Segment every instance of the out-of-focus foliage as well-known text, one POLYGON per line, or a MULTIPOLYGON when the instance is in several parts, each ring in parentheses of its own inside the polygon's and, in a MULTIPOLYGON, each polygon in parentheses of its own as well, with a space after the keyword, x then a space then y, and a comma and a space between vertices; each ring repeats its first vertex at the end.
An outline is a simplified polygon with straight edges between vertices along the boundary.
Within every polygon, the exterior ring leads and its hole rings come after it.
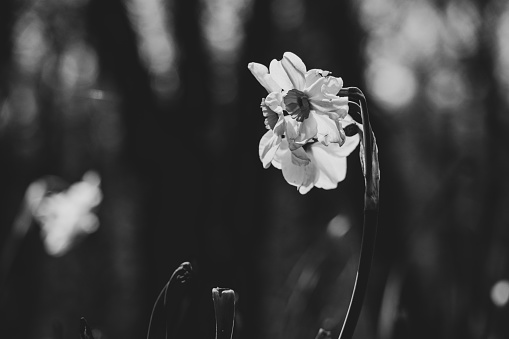
POLYGON ((341 1, 313 0, 110 0, 0 0, 0 328, 4 338, 69 338, 76 335, 83 315, 93 327, 95 338, 140 338, 146 335, 151 308, 169 274, 183 261, 190 261, 198 275, 181 324, 188 327, 187 337, 213 337, 213 308, 209 290, 218 286, 232 288, 238 295, 235 334, 238 338, 313 338, 321 327, 337 335, 346 312, 354 279, 361 235, 363 182, 357 155, 348 158, 348 177, 333 191, 310 191, 305 197, 285 183, 278 171, 264 171, 258 157, 258 141, 265 130, 258 102, 266 95, 246 67, 253 60, 264 64, 290 50, 303 58, 310 68, 322 68, 343 79, 345 86, 360 86, 367 96, 379 150, 381 172, 380 229, 370 288, 355 338, 505 338, 508 334, 508 281, 509 179, 509 114, 509 5, 503 0, 480 1, 382 0, 341 1), (40 178, 57 177, 71 184, 92 168, 101 178, 102 201, 97 213, 101 227, 57 258, 46 253, 39 224, 27 214, 24 205, 26 189, 40 178), (18 229, 26 231, 23 237, 15 236, 18 229))

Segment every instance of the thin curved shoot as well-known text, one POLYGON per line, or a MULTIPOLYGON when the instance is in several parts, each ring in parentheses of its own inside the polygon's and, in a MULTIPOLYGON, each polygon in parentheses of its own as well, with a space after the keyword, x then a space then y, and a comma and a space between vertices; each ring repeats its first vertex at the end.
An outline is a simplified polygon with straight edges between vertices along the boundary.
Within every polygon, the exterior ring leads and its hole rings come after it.
POLYGON ((170 278, 161 291, 154 304, 149 323, 147 335, 147 339, 159 339, 164 337, 166 339, 174 337, 176 332, 179 318, 178 314, 180 304, 184 295, 182 288, 190 279, 192 272, 192 265, 188 262, 184 262, 175 270, 170 278))

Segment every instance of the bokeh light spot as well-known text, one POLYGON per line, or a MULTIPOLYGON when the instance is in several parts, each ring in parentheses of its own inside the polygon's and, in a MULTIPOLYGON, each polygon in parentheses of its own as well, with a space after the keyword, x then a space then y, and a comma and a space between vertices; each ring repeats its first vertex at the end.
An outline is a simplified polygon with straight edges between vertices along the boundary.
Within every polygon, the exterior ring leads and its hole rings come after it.
POLYGON ((408 5, 401 28, 401 34, 405 37, 407 49, 407 54, 413 58, 416 59, 428 58, 434 55, 438 47, 440 32, 442 29, 442 23, 435 9, 431 4, 424 2, 413 2, 412 5, 408 5))
POLYGON ((14 38, 14 50, 15 58, 21 69, 28 73, 34 73, 39 69, 42 59, 48 50, 47 43, 44 33, 46 28, 42 20, 38 16, 31 12, 28 12, 27 14, 21 17, 15 25, 13 34, 14 38))
POLYGON ((146 65, 150 73, 152 82, 153 89, 159 94, 163 96, 176 91, 179 85, 179 80, 175 69, 177 61, 178 53, 173 33, 173 27, 167 23, 172 20, 168 18, 172 11, 165 7, 171 5, 167 4, 160 0, 129 0, 127 3, 130 19, 138 37, 139 42, 138 47, 141 58, 146 65))
POLYGON ((478 43, 477 35, 481 20, 478 12, 470 1, 452 1, 447 6, 445 13, 445 24, 447 25, 447 29, 443 30, 446 49, 452 53, 454 57, 458 58, 462 57, 463 58, 474 53, 477 49, 478 43))
POLYGON ((60 67, 60 73, 63 81, 67 88, 71 89, 78 85, 81 86, 91 86, 96 80, 98 73, 98 63, 96 54, 94 50, 82 43, 74 43, 64 53, 60 67))
POLYGON ((413 71, 404 65, 388 60, 376 60, 368 67, 366 78, 370 91, 380 103, 390 109, 400 108, 408 104, 414 97, 417 91, 417 81, 413 71))
POLYGON ((466 98, 466 81, 463 76, 462 73, 457 70, 449 68, 445 68, 441 69, 437 69, 431 76, 429 83, 427 84, 426 93, 432 104, 441 109, 452 109, 458 107, 466 98))
POLYGON ((500 280, 502 281, 499 281, 492 287, 491 292, 491 297, 492 301, 496 306, 501 307, 505 306, 509 300, 509 281, 505 280, 500 280))
POLYGON ((238 90, 236 74, 233 67, 235 64, 239 55, 238 51, 244 40, 245 34, 242 22, 251 9, 251 0, 236 1, 232 0, 212 0, 204 2, 204 10, 202 17, 203 32, 209 52, 211 56, 212 76, 212 96, 215 102, 219 104, 227 104, 233 102, 237 94, 238 90))
MULTIPOLYGON (((500 84, 504 89, 505 92, 509 91, 509 4, 503 12, 499 18, 497 23, 496 32, 496 66, 495 75, 500 84)), ((508 96, 506 95, 501 96, 506 99, 507 102, 509 102, 508 96)))
POLYGON ((336 238, 340 238, 344 236, 349 231, 351 227, 350 222, 346 216, 339 214, 333 218, 329 223, 327 229, 327 233, 332 237, 336 238))

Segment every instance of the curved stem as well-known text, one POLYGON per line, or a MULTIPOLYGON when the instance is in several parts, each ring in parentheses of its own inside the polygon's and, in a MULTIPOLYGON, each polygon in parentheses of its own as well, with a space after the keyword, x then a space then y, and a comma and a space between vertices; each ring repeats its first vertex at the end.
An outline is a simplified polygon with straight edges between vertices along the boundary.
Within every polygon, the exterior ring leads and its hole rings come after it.
POLYGON ((152 312, 150 317, 147 334, 147 339, 160 338, 163 333, 165 338, 170 338, 174 336, 177 326, 179 306, 184 294, 181 287, 189 281, 192 273, 192 265, 188 262, 183 262, 173 273, 172 275, 161 291, 154 304, 152 312))
POLYGON ((361 244, 361 250, 356 278, 349 307, 346 316, 339 338, 340 339, 348 339, 352 338, 363 304, 367 289, 375 245, 378 219, 379 189, 379 169, 377 148, 375 138, 370 125, 366 98, 360 89, 353 87, 351 88, 345 88, 340 91, 339 95, 348 95, 350 100, 359 100, 363 127, 363 132, 361 146, 361 164, 363 169, 365 180, 364 212, 363 233, 361 244))

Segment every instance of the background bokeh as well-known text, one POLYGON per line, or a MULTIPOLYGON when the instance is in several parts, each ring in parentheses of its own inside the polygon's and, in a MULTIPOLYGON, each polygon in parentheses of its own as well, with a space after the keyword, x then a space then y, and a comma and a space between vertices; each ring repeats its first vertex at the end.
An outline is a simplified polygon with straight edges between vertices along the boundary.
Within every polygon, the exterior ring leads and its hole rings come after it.
POLYGON ((190 261, 197 272, 185 313, 183 338, 213 338, 214 326, 211 287, 230 287, 238 294, 235 338, 313 338, 321 326, 338 336, 353 286, 361 239, 363 183, 357 151, 348 158, 348 177, 333 192, 314 189, 304 197, 286 183, 278 169, 263 170, 256 147, 265 130, 258 102, 266 93, 246 68, 250 61, 266 64, 290 50, 300 56, 309 68, 326 69, 343 78, 345 85, 361 87, 368 98, 372 123, 380 151, 381 199, 378 239, 370 287, 354 338, 507 338, 509 334, 508 312, 509 284, 509 2, 502 0, 372 0, 350 1, 312 0, 1 0, 0 5, 0 241, 1 259, 0 331, 2 338, 78 338, 79 317, 85 316, 98 338, 145 338, 152 306, 162 286, 182 261, 190 261), (91 169, 101 177, 102 200, 97 210, 99 229, 77 241, 67 253, 55 257, 44 248, 40 224, 27 213, 25 196, 30 183, 49 177, 56 192, 79 180, 91 169))

